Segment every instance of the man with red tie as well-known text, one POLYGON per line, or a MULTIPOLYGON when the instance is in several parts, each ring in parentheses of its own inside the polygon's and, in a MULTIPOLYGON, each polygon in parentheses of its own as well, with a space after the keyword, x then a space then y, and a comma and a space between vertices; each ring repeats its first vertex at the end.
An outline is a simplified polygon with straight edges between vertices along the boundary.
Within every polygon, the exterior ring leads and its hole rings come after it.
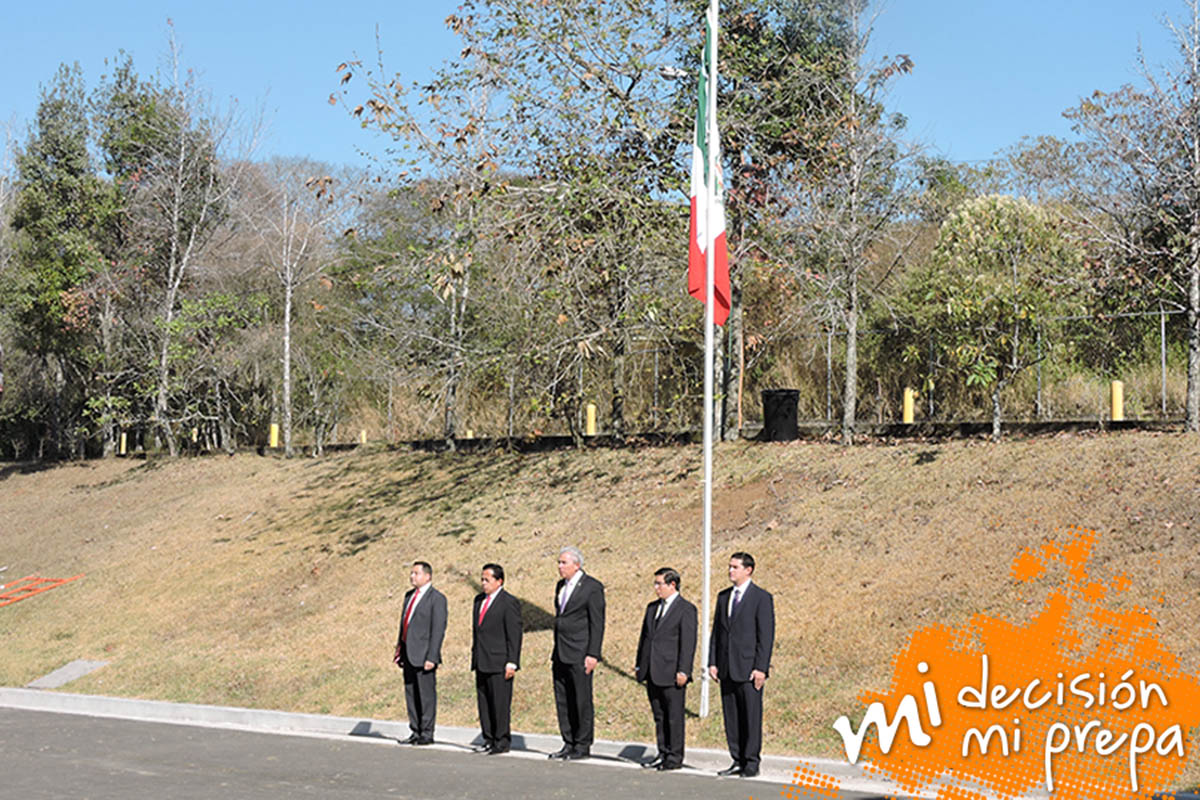
POLYGON ((473 604, 471 669, 476 673, 477 702, 483 742, 474 748, 474 752, 497 755, 509 752, 511 745, 511 710, 513 679, 518 669, 522 642, 521 603, 504 589, 504 570, 499 564, 489 563, 482 567, 480 580, 483 591, 476 596, 473 604))
POLYGON ((444 595, 432 586, 432 568, 428 562, 418 561, 413 564, 410 574, 411 588, 405 595, 399 633, 393 660, 403 670, 406 703, 411 735, 403 742, 415 745, 427 745, 433 743, 436 714, 436 669, 441 660, 441 649, 447 621, 447 603, 444 595))

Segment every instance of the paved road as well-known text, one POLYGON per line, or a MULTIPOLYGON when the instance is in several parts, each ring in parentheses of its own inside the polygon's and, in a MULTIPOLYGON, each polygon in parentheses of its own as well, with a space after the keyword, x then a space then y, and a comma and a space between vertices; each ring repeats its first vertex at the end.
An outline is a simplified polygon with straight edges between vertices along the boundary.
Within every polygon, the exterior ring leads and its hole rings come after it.
POLYGON ((606 768, 590 763, 549 763, 542 755, 492 757, 471 754, 453 745, 418 748, 398 745, 389 740, 312 738, 0 708, 0 796, 25 800, 70 798, 74 800, 123 800, 148 798, 260 800, 402 798, 409 800, 504 797, 509 798, 705 798, 741 800, 778 797, 781 785, 678 774, 661 774, 634 768, 606 768))

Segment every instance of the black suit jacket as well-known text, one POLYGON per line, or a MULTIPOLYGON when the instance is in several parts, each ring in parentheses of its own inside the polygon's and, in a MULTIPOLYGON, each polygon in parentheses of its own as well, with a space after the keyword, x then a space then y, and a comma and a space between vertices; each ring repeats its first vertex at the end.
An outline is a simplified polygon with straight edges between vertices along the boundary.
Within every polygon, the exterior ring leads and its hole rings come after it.
POLYGON ((759 670, 768 676, 774 640, 774 615, 772 595, 752 581, 733 616, 728 613, 734 587, 727 588, 718 594, 708 657, 708 665, 718 667, 718 680, 749 681, 751 671, 759 670))
POLYGON ((659 601, 652 602, 647 607, 637 648, 636 675, 640 682, 648 682, 657 686, 674 686, 677 673, 684 673, 690 682, 696 646, 698 625, 696 607, 678 594, 657 624, 654 619, 659 607, 659 601))
POLYGON ((552 659, 569 664, 582 664, 587 655, 600 660, 605 626, 605 601, 603 583, 584 573, 572 592, 564 609, 558 610, 558 597, 566 581, 561 579, 557 582, 553 602, 556 610, 552 659))
POLYGON ((511 663, 519 667, 522 642, 522 628, 520 602, 506 591, 500 591, 494 597, 481 626, 479 619, 479 613, 486 594, 481 593, 476 596, 473 604, 472 623, 473 638, 472 644, 471 669, 481 672, 505 672, 506 664, 511 663))
MULTIPOLYGON (((417 605, 409 622, 407 637, 403 639, 402 662, 421 669, 425 661, 441 664, 441 650, 447 622, 447 602, 445 596, 433 586, 429 586, 425 595, 417 605)), ((403 632, 403 617, 408 607, 409 601, 416 589, 411 589, 406 593, 401 609, 401 617, 397 640, 397 648, 401 643, 403 632)))

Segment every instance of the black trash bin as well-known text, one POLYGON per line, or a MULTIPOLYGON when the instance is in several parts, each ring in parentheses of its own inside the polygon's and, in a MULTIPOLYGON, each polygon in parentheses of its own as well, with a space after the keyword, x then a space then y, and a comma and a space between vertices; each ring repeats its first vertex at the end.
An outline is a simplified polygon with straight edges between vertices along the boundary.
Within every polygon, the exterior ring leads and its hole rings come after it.
POLYGON ((763 441, 791 441, 798 438, 797 410, 799 391, 791 389, 762 390, 764 421, 762 437, 763 441))

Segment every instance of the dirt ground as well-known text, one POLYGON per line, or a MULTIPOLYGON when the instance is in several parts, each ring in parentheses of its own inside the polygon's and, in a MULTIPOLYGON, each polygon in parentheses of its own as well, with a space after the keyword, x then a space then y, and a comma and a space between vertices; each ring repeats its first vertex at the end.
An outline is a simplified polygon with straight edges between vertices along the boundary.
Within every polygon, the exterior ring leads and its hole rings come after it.
MULTIPOLYGON (((525 610, 526 641, 514 697, 514 729, 555 731, 549 665, 556 554, 567 543, 583 549, 586 570, 607 585, 605 660, 596 680, 597 736, 654 740, 645 694, 631 677, 637 633, 656 567, 670 565, 682 571, 684 595, 699 603, 701 592, 701 476, 698 446, 537 453, 433 454, 375 449, 293 461, 248 455, 146 461, 108 460, 55 466, 0 465, 0 583, 31 575, 84 578, 0 610, 0 684, 18 687, 74 659, 105 660, 110 665, 65 687, 69 691, 383 718, 404 715, 401 677, 390 661, 409 564, 429 560, 452 609, 439 684, 439 723, 477 725, 469 655, 469 610, 483 562, 500 562, 525 610)), ((833 720, 859 706, 862 691, 886 689, 893 658, 915 631, 933 624, 962 625, 978 612, 1021 620, 1061 575, 1018 585, 1009 568, 1021 551, 1069 535, 1070 525, 1100 532, 1091 567, 1096 576, 1128 575, 1130 587, 1120 602, 1154 609, 1161 639, 1193 674, 1200 668, 1200 547, 1200 436, 1165 433, 1066 434, 1029 440, 872 443, 850 449, 827 443, 730 443, 717 446, 712 593, 725 587, 724 566, 731 551, 749 550, 759 562, 754 578, 777 598, 777 644, 766 696, 766 750, 776 753, 840 756, 833 720)), ((689 744, 723 746, 718 695, 711 718, 689 720, 689 744)), ((686 707, 698 710, 699 688, 691 688, 686 707)))

